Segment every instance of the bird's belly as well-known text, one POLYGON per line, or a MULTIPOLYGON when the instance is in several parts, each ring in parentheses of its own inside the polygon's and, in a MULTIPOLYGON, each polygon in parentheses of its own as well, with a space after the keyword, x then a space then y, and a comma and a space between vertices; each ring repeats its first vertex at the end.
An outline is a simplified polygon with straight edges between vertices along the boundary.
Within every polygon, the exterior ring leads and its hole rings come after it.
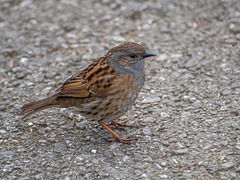
POLYGON ((114 96, 110 95, 105 97, 99 97, 93 98, 91 102, 83 103, 78 112, 89 120, 94 121, 100 121, 109 122, 113 120, 115 120, 122 116, 129 110, 136 99, 138 94, 138 91, 134 90, 133 89, 129 91, 129 89, 123 89, 123 90, 119 92, 114 96))

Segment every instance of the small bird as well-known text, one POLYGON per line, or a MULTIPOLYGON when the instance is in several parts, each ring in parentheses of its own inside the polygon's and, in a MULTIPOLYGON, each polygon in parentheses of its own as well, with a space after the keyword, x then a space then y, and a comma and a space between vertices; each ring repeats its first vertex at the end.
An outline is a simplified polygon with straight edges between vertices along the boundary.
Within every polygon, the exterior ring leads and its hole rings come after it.
POLYGON ((114 125, 117 127, 126 126, 130 126, 124 123, 115 121, 120 117, 124 115, 130 108, 136 99, 145 81, 145 74, 144 70, 145 62, 145 58, 157 55, 146 52, 143 46, 133 42, 127 42, 113 48, 104 56, 98 59, 81 71, 68 79, 58 88, 53 96, 34 102, 23 105, 21 113, 23 119, 39 111, 53 107, 63 108, 72 107, 77 107, 79 113, 90 121, 98 121, 100 125, 109 131, 115 138, 117 140, 123 143, 127 143, 137 138, 122 137, 116 134, 109 126, 114 125))

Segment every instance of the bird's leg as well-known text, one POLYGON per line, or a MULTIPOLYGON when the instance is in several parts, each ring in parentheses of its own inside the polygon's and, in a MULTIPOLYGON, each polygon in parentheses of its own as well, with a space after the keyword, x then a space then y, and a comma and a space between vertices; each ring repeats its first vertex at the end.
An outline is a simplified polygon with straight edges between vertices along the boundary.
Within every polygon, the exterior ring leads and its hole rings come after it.
POLYGON ((127 124, 124 122, 119 122, 112 120, 114 121, 112 121, 109 123, 104 125, 111 126, 109 125, 114 125, 116 128, 121 129, 123 127, 132 127, 132 126, 127 124))
POLYGON ((108 127, 108 125, 102 122, 99 122, 99 124, 111 133, 117 141, 124 143, 128 143, 133 140, 136 140, 136 138, 131 138, 127 137, 125 138, 121 137, 118 135, 112 130, 108 127))

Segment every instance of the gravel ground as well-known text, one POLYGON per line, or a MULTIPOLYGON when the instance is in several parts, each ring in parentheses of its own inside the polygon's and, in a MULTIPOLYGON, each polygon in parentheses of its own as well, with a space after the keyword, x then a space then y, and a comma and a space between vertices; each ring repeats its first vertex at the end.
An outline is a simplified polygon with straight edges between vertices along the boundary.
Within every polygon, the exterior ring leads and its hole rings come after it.
POLYGON ((112 0, 93 1, 61 0, 36 1, 30 0, 0 0, 0 136, 0 178, 9 180, 18 179, 22 180, 35 179, 61 179, 65 180, 76 179, 240 179, 240 33, 240 0, 188 0, 180 1, 168 0, 136 1, 112 0), (159 55, 146 62, 146 83, 133 109, 121 119, 134 126, 117 132, 125 136, 137 136, 138 141, 127 144, 106 141, 111 135, 95 123, 90 123, 78 115, 73 113, 68 109, 53 109, 36 114, 26 121, 21 121, 19 115, 21 106, 25 103, 45 97, 54 93, 55 89, 67 78, 80 70, 96 58, 104 55, 110 48, 125 41, 143 42, 148 47, 148 51, 159 55))

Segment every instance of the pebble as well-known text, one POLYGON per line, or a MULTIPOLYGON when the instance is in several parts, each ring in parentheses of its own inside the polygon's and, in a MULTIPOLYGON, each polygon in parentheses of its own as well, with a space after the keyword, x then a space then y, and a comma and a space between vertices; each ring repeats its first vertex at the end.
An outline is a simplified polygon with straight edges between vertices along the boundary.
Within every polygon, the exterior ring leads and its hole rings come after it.
POLYGON ((166 60, 168 57, 166 54, 161 54, 157 56, 157 60, 160 61, 166 60))
POLYGON ((231 92, 231 90, 224 90, 220 93, 224 96, 229 95, 231 92))
POLYGON ((96 149, 92 149, 91 152, 91 153, 96 154, 97 150, 96 149))
POLYGON ((87 120, 82 120, 84 121, 78 122, 77 121, 76 126, 83 130, 84 129, 86 128, 89 123, 87 120))
POLYGON ((151 103, 161 101, 161 98, 159 97, 147 97, 141 102, 146 103, 151 103))
POLYGON ((148 127, 144 127, 146 128, 143 128, 143 132, 145 135, 149 135, 152 134, 152 130, 148 127))
POLYGON ((235 168, 236 173, 240 173, 240 166, 239 166, 235 168))
POLYGON ((240 31, 240 25, 231 23, 229 26, 229 30, 233 32, 234 33, 239 33, 240 31))
POLYGON ((235 165, 233 162, 228 162, 221 164, 222 169, 228 170, 229 169, 233 168, 235 165))
POLYGON ((65 144, 63 143, 55 143, 54 146, 54 151, 60 153, 66 151, 67 148, 65 144))
POLYGON ((0 133, 3 134, 5 134, 7 131, 3 129, 0 129, 0 133))
POLYGON ((235 35, 236 39, 240 40, 240 33, 238 33, 237 35, 236 33, 236 37, 235 35))
POLYGON ((188 149, 178 149, 180 150, 175 150, 174 152, 175 154, 179 154, 179 155, 188 153, 188 149))
POLYGON ((168 175, 164 174, 160 174, 159 177, 159 178, 164 179, 168 179, 168 175))
POLYGON ((162 112, 160 113, 161 117, 166 118, 171 116, 169 114, 165 112, 162 112))
POLYGON ((4 111, 6 108, 6 106, 4 105, 0 105, 0 111, 4 111))
POLYGON ((220 110, 222 111, 226 111, 228 109, 227 106, 221 106, 220 110))
POLYGON ((20 7, 25 8, 31 4, 32 4, 32 1, 30 0, 24 0, 26 1, 23 1, 20 3, 20 7))
POLYGON ((19 79, 23 79, 26 75, 26 73, 17 73, 17 76, 15 76, 19 79))
POLYGON ((25 57, 22 57, 20 60, 21 63, 25 65, 27 64, 29 59, 25 57))
POLYGON ((133 172, 137 175, 135 176, 139 176, 143 174, 143 172, 141 170, 137 169, 133 172))

